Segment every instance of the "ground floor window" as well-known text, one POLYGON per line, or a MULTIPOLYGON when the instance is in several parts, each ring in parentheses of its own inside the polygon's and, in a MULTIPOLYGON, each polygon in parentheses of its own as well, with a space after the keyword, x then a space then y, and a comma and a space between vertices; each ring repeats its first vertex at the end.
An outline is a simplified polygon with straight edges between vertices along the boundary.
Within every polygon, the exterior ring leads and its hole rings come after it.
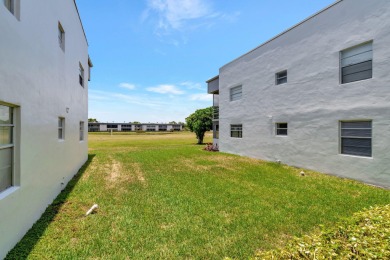
POLYGON ((1 192, 10 187, 13 186, 13 168, 14 146, 14 136, 13 131, 14 133, 13 114, 13 108, 5 105, 0 105, 0 192, 1 192))
POLYGON ((288 123, 276 123, 276 135, 283 136, 287 136, 288 134, 288 123))
POLYGON ((242 124, 233 124, 235 125, 231 125, 231 137, 238 138, 242 138, 242 124))
POLYGON ((65 138, 65 118, 61 117, 59 117, 58 120, 58 139, 60 140, 64 140, 65 138))
POLYGON ((219 124, 217 123, 216 122, 213 126, 213 138, 215 139, 219 139, 219 124))
POLYGON ((154 125, 147 125, 146 131, 156 131, 156 126, 154 125))
POLYGON ((341 150, 341 154, 355 155, 357 156, 372 157, 372 121, 340 121, 340 136, 341 150))
POLYGON ((84 139, 84 122, 82 121, 80 121, 79 132, 80 130, 80 141, 83 141, 84 139))

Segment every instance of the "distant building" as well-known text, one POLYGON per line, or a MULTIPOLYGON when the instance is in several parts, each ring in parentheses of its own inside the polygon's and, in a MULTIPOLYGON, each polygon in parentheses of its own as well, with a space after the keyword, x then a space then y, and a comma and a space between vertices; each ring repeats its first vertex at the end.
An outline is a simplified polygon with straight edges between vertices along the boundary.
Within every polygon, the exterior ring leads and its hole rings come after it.
POLYGON ((151 132, 166 131, 182 131, 183 129, 183 125, 179 124, 168 124, 146 123, 137 124, 131 123, 99 123, 91 122, 89 123, 88 124, 88 131, 91 132, 99 132, 114 131, 121 132, 144 131, 151 132))
POLYGON ((340 0, 220 68, 219 75, 207 81, 209 93, 214 95, 214 143, 218 143, 220 151, 274 161, 315 170, 382 186, 390 187, 390 140, 389 136, 390 120, 390 0, 340 0))
POLYGON ((88 45, 75 3, 71 0, 51 1, 41 1, 6 0, 0 2, 0 259, 4 258, 9 250, 23 237, 26 232, 41 215, 47 207, 86 161, 88 157, 87 129, 88 115, 88 82, 92 65, 88 55, 88 45))

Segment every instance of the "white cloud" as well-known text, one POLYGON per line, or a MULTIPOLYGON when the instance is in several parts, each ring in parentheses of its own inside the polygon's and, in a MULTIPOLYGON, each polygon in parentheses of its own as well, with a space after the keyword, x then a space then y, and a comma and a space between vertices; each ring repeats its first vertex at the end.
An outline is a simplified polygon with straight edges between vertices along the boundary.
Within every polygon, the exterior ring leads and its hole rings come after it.
POLYGON ((133 90, 137 87, 133 84, 129 83, 121 83, 120 82, 119 87, 124 88, 129 90, 133 90))
POLYGON ((167 30, 172 28, 176 30, 181 29, 186 21, 197 19, 209 16, 212 16, 212 11, 207 1, 203 0, 148 0, 148 8, 158 13, 159 17, 158 24, 158 28, 167 30))
POLYGON ((132 121, 149 122, 159 122, 180 121, 184 121, 186 117, 195 111, 195 110, 209 106, 204 101, 196 100, 190 100, 190 98, 183 98, 182 96, 172 95, 172 99, 163 99, 159 96, 146 93, 143 94, 137 93, 131 95, 121 94, 121 93, 90 89, 89 96, 90 100, 89 105, 89 117, 96 118, 102 122, 128 122, 132 121))
POLYGON ((150 87, 146 89, 148 91, 163 94, 168 94, 179 95, 184 94, 184 91, 181 90, 174 85, 168 85, 165 84, 154 87, 150 87))
POLYGON ((213 99, 213 95, 205 93, 200 93, 198 94, 194 94, 190 96, 190 99, 194 101, 212 101, 213 99))
POLYGON ((189 81, 185 81, 187 82, 183 82, 178 85, 183 86, 189 89, 196 89, 201 90, 206 89, 201 85, 203 84, 191 82, 189 81))

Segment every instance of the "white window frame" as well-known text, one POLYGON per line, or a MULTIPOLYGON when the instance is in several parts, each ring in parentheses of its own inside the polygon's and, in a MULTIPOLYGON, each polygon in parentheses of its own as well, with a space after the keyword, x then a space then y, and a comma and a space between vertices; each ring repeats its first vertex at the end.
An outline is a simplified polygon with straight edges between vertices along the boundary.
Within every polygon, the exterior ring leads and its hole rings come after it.
POLYGON ((64 30, 62 25, 59 21, 58 24, 58 35, 59 45, 61 49, 65 52, 65 30, 64 30))
POLYGON ((233 101, 237 101, 241 99, 242 99, 242 85, 240 85, 230 88, 229 93, 230 93, 229 97, 230 95, 230 99, 231 103, 233 101), (237 92, 235 91, 240 90, 237 92))
POLYGON ((231 124, 230 127, 230 137, 233 138, 243 138, 243 128, 242 124, 231 124), (233 132, 236 132, 237 134, 237 136, 233 136, 233 132))
POLYGON ((84 121, 80 121, 79 129, 80 133, 80 141, 84 141, 84 137, 85 127, 84 121))
POLYGON ((287 70, 282 70, 284 71, 277 72, 275 75, 275 84, 278 85, 286 84, 288 82, 287 79, 288 77, 287 70), (281 75, 285 73, 285 76, 281 76, 281 75), (285 79, 285 83, 284 81, 285 79))
POLYGON ((288 136, 288 123, 286 122, 277 122, 279 123, 275 123, 275 135, 278 136, 288 136), (286 130, 286 134, 282 134, 278 131, 281 130, 286 130), (285 123, 286 127, 281 127, 281 125, 284 125, 285 123))
POLYGON ((373 141, 372 143, 373 135, 373 121, 371 120, 342 120, 340 121, 339 122, 339 153, 342 155, 353 156, 365 158, 372 158, 373 156, 373 141), (370 147, 371 151, 370 155, 368 155, 345 153, 343 150, 343 140, 345 139, 361 139, 370 140, 370 147), (352 135, 348 136, 343 134, 343 130, 369 130, 371 131, 371 135, 370 137, 364 136, 352 135), (342 124, 345 123, 358 123, 361 122, 370 122, 372 127, 368 128, 343 128, 342 124))
MULTIPOLYGON (((0 103, 1 106, 10 108, 9 109, 10 115, 10 122, 6 124, 1 124, 0 122, 0 127, 9 127, 10 129, 10 134, 11 134, 9 143, 4 144, 0 144, 0 150, 11 150, 11 158, 10 165, 11 171, 10 182, 10 186, 4 188, 4 189, 0 190, 0 194, 5 191, 14 186, 15 186, 15 169, 14 165, 15 161, 15 126, 14 121, 15 123, 14 111, 14 107, 8 106, 10 105, 5 105, 0 103)), ((0 165, 0 168, 5 166, 0 165)))
POLYGON ((65 118, 63 117, 58 117, 58 140, 63 141, 65 140, 65 118))
MULTIPOLYGON (((342 50, 339 55, 340 57, 339 61, 340 65, 339 74, 340 72, 340 84, 345 84, 366 80, 373 78, 373 41, 368 41, 363 43, 362 43, 346 49, 342 50), (344 69, 349 67, 356 66, 363 63, 370 62, 371 60, 371 75, 370 77, 366 77, 362 79, 353 80, 345 82, 343 74, 344 72, 343 68, 344 69), (353 51, 363 47, 364 46, 369 46, 371 51, 367 51, 356 53, 353 55, 345 57, 344 58, 344 53, 353 51)), ((365 71, 370 71, 368 70, 361 70, 359 73, 361 73, 365 71)), ((350 75, 358 73, 357 71, 354 73, 348 75, 350 75)))
POLYGON ((84 89, 85 80, 84 78, 85 74, 84 76, 85 72, 84 69, 81 63, 79 61, 79 83, 84 89))

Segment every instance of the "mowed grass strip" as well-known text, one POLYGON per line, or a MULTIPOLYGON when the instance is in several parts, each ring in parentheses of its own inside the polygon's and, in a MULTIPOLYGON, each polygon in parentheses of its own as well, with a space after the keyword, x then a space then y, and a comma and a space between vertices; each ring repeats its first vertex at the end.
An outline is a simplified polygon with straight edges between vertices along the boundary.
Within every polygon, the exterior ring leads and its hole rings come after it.
MULTIPOLYGON (((281 246, 293 236, 299 236, 311 231, 321 224, 329 225, 368 206, 389 204, 390 192, 353 181, 307 171, 304 177, 300 176, 301 170, 274 163, 221 153, 202 151, 203 146, 195 145, 196 139, 193 133, 168 133, 149 135, 137 134, 121 135, 97 134, 89 135, 90 162, 71 185, 70 189, 56 199, 54 206, 48 209, 42 218, 8 256, 9 259, 25 257, 32 259, 172 259, 182 258, 197 259, 247 258, 253 256, 257 249, 267 250, 281 246), (87 217, 83 215, 96 202, 99 206, 98 212, 87 217)), ((212 137, 208 135, 205 141, 210 142, 212 137)))

